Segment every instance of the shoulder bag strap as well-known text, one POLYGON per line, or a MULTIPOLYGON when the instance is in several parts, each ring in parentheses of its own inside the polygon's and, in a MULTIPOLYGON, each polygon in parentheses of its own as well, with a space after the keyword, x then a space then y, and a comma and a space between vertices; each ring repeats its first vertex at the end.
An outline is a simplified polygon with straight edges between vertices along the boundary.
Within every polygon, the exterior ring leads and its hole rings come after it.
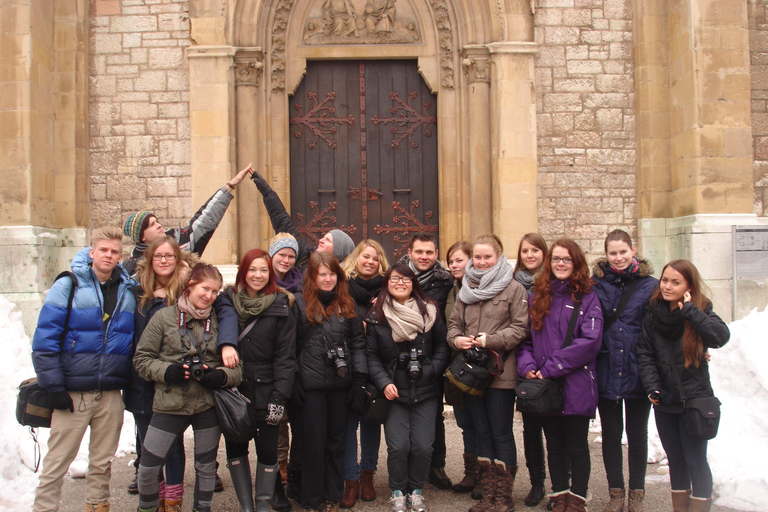
POLYGON ((63 271, 55 278, 54 282, 55 282, 62 278, 69 276, 73 282, 69 293, 65 318, 64 325, 60 338, 60 343, 63 343, 69 330, 69 321, 73 306, 73 301, 78 282, 76 275, 70 271, 63 271))
POLYGON ((578 318, 580 313, 580 308, 582 296, 578 296, 573 306, 573 311, 570 318, 567 334, 563 344, 563 348, 567 347, 571 344, 575 329, 578 318))
POLYGON ((259 318, 257 315, 243 330, 238 337, 238 342, 240 341, 247 335, 257 322, 259 318))
POLYGON ((667 351, 670 359, 670 363, 675 381, 676 384, 679 390, 680 397, 684 407, 687 399, 684 392, 683 387, 674 357, 673 349, 671 343, 666 343, 667 351))
POLYGON ((608 329, 619 317, 623 310, 625 308, 629 301, 638 284, 640 279, 636 278, 631 281, 624 293, 620 301, 616 310, 604 323, 604 331, 608 329))

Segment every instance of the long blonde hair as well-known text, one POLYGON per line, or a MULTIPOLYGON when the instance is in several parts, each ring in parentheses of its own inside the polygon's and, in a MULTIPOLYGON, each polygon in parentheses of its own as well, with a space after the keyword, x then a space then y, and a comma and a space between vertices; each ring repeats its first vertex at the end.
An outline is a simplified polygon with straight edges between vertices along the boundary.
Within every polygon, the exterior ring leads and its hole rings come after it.
POLYGON ((137 278, 141 287, 141 293, 139 305, 139 311, 143 310, 145 305, 154 297, 154 293, 157 289, 165 288, 166 294, 164 301, 166 306, 173 305, 187 284, 189 277, 189 270, 200 260, 197 255, 181 250, 176 240, 172 236, 163 235, 154 240, 147 248, 137 266, 137 278), (169 244, 175 257, 176 266, 168 281, 164 286, 160 284, 152 265, 152 258, 158 247, 165 243, 169 244))
POLYGON ((347 256, 341 264, 341 266, 348 280, 357 277, 359 274, 357 267, 358 259, 360 255, 366 248, 371 247, 376 251, 379 264, 378 275, 383 276, 387 271, 389 267, 388 261, 383 247, 377 242, 371 239, 365 239, 358 244, 349 256, 347 256))

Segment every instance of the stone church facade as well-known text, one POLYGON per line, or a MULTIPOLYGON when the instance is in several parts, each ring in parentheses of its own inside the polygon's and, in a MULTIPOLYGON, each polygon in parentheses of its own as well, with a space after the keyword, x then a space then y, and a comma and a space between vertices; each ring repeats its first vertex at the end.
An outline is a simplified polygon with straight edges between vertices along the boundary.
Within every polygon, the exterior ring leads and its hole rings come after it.
MULTIPOLYGON (((379 61, 411 64, 436 103, 413 115, 431 124, 405 134, 393 127, 391 144, 425 148, 425 137, 434 137, 434 187, 438 207, 423 221, 439 232, 440 247, 490 231, 500 235, 511 258, 522 233, 539 230, 549 242, 559 237, 575 238, 592 259, 602 255, 605 234, 616 227, 628 230, 657 269, 671 258, 690 258, 702 272, 724 317, 731 311, 731 225, 762 225, 768 210, 768 0, 50 0, 11 0, 0 5, 0 190, 0 254, 3 276, 0 292, 20 305, 29 326, 39 307, 42 293, 78 249, 88 245, 87 231, 94 226, 121 224, 132 211, 150 208, 166 226, 182 225, 217 188, 251 161, 290 207, 298 175, 295 139, 301 136, 293 109, 317 65, 321 76, 331 76, 345 60, 363 63, 379 61)), ((249 247, 264 246, 272 233, 256 188, 244 182, 204 256, 216 264, 234 264, 249 247)), ((362 184, 337 193, 334 204, 363 200, 363 218, 387 202, 383 184, 368 187, 364 172, 362 184)), ((764 305, 767 296, 756 283, 740 283, 739 314, 764 305)), ((306 122, 304 127, 331 148, 346 140, 337 126, 325 131, 306 122)), ((373 126, 370 132, 354 135, 365 163, 373 160, 373 126)), ((401 95, 381 89, 378 100, 368 95, 361 105, 406 103, 401 95)), ((340 92, 334 90, 335 112, 347 108, 340 92)), ((381 221, 372 221, 372 231, 382 232, 381 221)), ((359 241, 366 227, 352 234, 359 241)))

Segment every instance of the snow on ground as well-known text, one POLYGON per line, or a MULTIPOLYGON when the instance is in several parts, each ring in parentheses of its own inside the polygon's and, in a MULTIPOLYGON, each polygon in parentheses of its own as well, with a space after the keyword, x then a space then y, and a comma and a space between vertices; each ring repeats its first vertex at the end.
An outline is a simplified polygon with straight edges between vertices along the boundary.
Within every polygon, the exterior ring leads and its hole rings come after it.
MULTIPOLYGON (((731 324, 731 340, 724 348, 712 351, 711 372, 713 388, 722 402, 722 417, 718 437, 709 443, 709 460, 713 473, 718 505, 748 511, 761 510, 768 501, 768 475, 764 461, 768 460, 768 349, 764 334, 768 332, 768 309, 763 312, 754 311, 747 317, 731 324)), ((31 341, 23 331, 20 312, 4 296, 0 295, 0 330, 4 335, 4 378, 0 382, 0 451, 4 456, 0 458, 0 512, 7 512, 31 509, 39 475, 34 472, 34 444, 27 428, 18 425, 15 419, 16 388, 21 381, 34 375, 31 362, 31 341)), ((126 414, 117 456, 134 452, 134 426, 131 414, 126 414)), ((652 417, 649 426, 649 462, 657 462, 665 459, 652 417)), ((71 476, 84 476, 87 466, 87 440, 70 468, 71 476)), ((47 449, 48 429, 41 429, 38 437, 43 457, 47 449)), ((665 480, 669 477, 649 474, 648 481, 665 480)), ((600 428, 597 421, 593 428, 600 428)))

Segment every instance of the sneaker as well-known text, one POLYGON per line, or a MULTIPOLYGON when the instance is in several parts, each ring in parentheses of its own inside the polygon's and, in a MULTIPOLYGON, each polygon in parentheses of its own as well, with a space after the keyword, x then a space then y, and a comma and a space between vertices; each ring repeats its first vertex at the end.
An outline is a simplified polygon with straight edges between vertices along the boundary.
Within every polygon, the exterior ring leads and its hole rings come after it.
POLYGON ((400 491, 393 491, 392 496, 390 499, 391 507, 391 512, 408 512, 407 499, 405 495, 400 491))
POLYGON ((420 490, 414 490, 408 497, 407 502, 410 512, 427 512, 428 510, 425 499, 420 490))

